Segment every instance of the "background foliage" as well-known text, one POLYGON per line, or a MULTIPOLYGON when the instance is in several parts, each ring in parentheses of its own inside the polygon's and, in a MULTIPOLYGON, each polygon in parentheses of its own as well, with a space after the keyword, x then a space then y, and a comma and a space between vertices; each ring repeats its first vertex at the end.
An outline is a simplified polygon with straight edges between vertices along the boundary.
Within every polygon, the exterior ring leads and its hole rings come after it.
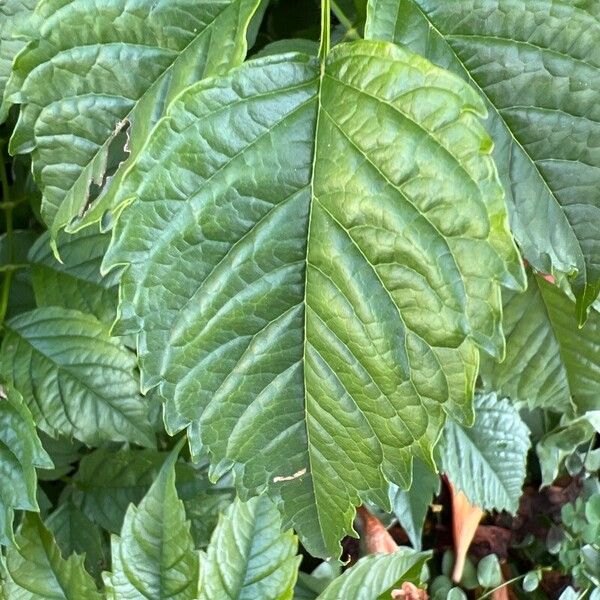
POLYGON ((0 594, 7 599, 322 599, 600 598, 600 455, 595 434, 600 431, 600 129, 600 4, 594 0, 222 0, 38 0, 0 0, 0 340, 0 594))

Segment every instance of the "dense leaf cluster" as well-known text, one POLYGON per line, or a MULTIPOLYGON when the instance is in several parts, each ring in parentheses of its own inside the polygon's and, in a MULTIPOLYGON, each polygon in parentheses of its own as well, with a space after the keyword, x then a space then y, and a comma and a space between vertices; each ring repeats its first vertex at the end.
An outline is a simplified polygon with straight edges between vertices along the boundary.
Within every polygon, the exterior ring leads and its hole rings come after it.
POLYGON ((0 277, 0 597, 10 599, 215 600, 438 598, 489 597, 514 577, 516 594, 567 598, 600 596, 600 513, 596 435, 600 427, 600 4, 594 0, 144 0, 0 0, 0 277), (557 509, 551 502, 544 522, 469 560, 465 554, 482 516, 525 522, 540 484, 562 496, 557 509), (338 563, 359 531, 364 557, 342 572, 338 563), (451 520, 455 555, 438 538, 451 520), (553 588, 545 571, 569 576, 553 588), (382 523, 411 547, 398 548, 382 523))

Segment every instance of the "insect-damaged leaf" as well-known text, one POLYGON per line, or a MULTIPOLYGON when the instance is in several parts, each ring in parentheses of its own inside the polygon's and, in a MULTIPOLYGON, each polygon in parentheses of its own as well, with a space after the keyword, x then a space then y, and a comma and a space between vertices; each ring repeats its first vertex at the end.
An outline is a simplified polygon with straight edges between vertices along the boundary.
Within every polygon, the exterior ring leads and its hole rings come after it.
POLYGON ((17 58, 6 90, 7 98, 22 105, 19 121, 11 140, 11 152, 16 153, 32 152, 34 176, 43 193, 42 215, 53 236, 86 208, 91 186, 101 186, 107 173, 110 147, 118 134, 129 125, 127 151, 135 156, 146 140, 149 132, 167 105, 182 89, 205 76, 223 73, 243 60, 246 50, 246 29, 260 0, 143 0, 132 4, 126 0, 110 0, 98 3, 87 0, 41 0, 34 14, 41 22, 38 35, 17 58))
POLYGON ((507 228, 507 214, 491 157, 491 143, 477 117, 483 113, 483 102, 463 81, 409 52, 386 43, 358 42, 335 47, 322 71, 315 59, 301 55, 272 56, 249 62, 226 77, 197 84, 180 96, 156 129, 144 151, 125 176, 117 202, 122 208, 104 266, 128 265, 121 281, 120 330, 137 332, 144 390, 157 385, 166 402, 166 425, 171 433, 199 420, 200 435, 218 473, 233 468, 240 491, 268 485, 271 496, 282 498, 284 526, 294 525, 311 553, 337 556, 340 538, 351 531, 355 504, 368 500, 388 503, 386 478, 401 485, 410 482, 413 454, 431 462, 431 450, 447 413, 469 422, 470 402, 477 363, 476 343, 498 357, 503 354, 500 285, 522 286, 522 267, 507 228))

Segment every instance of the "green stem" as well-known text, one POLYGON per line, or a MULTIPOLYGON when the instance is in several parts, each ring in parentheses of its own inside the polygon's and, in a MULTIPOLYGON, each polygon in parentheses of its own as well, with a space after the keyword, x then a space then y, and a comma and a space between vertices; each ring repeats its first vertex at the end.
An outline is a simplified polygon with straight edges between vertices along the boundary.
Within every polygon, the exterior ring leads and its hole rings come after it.
MULTIPOLYGON (((482 600, 492 595, 496 591, 506 586, 516 582, 525 578, 527 573, 520 575, 502 583, 502 584, 486 592, 479 597, 479 600, 482 600)), ((540 572, 552 570, 550 567, 543 567, 536 570, 540 572)))
POLYGON ((319 60, 323 64, 330 48, 330 37, 331 19, 330 15, 331 11, 330 4, 330 0, 321 0, 321 36, 319 52, 319 60))
MULTIPOLYGON (((13 234, 13 205, 10 200, 10 193, 4 159, 3 147, 0 147, 0 182, 2 193, 2 207, 5 213, 6 229, 7 257, 7 263, 12 264, 14 257, 13 234)), ((4 275, 0 292, 0 328, 4 322, 8 307, 8 303, 13 274, 13 270, 7 270, 4 275)))
POLYGON ((346 30, 345 39, 352 39, 350 40, 360 39, 360 36, 354 25, 338 4, 336 0, 330 0, 331 4, 331 8, 334 14, 339 21, 346 30))

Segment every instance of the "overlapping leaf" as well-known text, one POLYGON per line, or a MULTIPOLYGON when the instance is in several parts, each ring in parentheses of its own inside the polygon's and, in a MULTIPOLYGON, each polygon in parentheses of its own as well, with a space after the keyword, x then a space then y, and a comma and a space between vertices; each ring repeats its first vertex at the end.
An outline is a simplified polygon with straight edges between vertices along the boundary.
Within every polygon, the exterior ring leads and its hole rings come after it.
POLYGON ((71 499, 63 500, 59 507, 45 520, 46 527, 52 532, 63 557, 67 558, 73 554, 85 555, 84 564, 88 572, 98 578, 101 571, 106 567, 102 535, 100 529, 85 516, 81 510, 74 505, 71 499))
POLYGON ((281 532, 281 518, 275 506, 267 497, 261 496, 245 502, 236 500, 222 517, 214 532, 206 553, 201 555, 200 600, 231 600, 260 598, 264 600, 291 600, 301 557, 297 555, 297 540, 291 531, 281 532))
POLYGON ((50 243, 50 235, 46 233, 39 237, 29 253, 33 285, 38 306, 60 306, 77 310, 94 315, 99 319, 111 324, 116 315, 118 275, 117 271, 103 278, 100 273, 100 265, 109 241, 108 236, 91 227, 73 235, 59 234, 56 243, 61 260, 57 260, 52 251, 50 243))
POLYGON ((440 492, 440 476, 420 460, 415 460, 413 464, 413 480, 410 489, 404 490, 392 484, 389 491, 392 509, 400 524, 405 531, 413 547, 417 550, 422 550, 421 538, 427 512, 434 496, 440 492))
POLYGON ((5 324, 6 332, 1 348, 0 370, 21 393, 37 425, 51 436, 74 437, 90 445, 108 441, 128 441, 147 446, 154 446, 154 435, 148 419, 146 401, 138 394, 138 382, 134 371, 136 364, 135 356, 107 333, 107 327, 90 315, 57 307, 45 307, 18 315, 5 324))
POLYGON ((22 104, 20 118, 11 142, 12 153, 32 152, 34 175, 43 192, 42 214, 53 235, 86 208, 93 184, 100 186, 104 182, 111 143, 125 126, 131 125, 127 151, 135 155, 146 140, 148 133, 170 100, 188 85, 208 75, 222 73, 242 60, 246 51, 246 28, 260 0, 143 0, 132 5, 125 0, 113 0, 97 3, 86 0, 41 0, 35 12, 41 23, 38 39, 30 43, 15 62, 13 74, 7 85, 7 95, 13 102, 22 104))
POLYGON ((497 356, 503 355, 500 285, 521 286, 522 268, 507 228, 507 216, 490 153, 492 144, 477 119, 484 109, 476 93, 458 79, 413 54, 386 43, 356 42, 335 48, 322 71, 314 58, 285 55, 252 61, 226 77, 196 84, 178 98, 123 181, 118 200, 123 207, 104 264, 108 268, 125 263, 120 310, 122 331, 137 332, 144 390, 157 385, 166 403, 166 426, 172 432, 198 421, 203 444, 215 461, 217 474, 233 467, 240 489, 251 490, 268 482, 271 494, 282 497, 286 526, 293 524, 314 554, 338 554, 338 540, 350 530, 355 505, 368 498, 387 504, 386 478, 403 485, 411 480, 411 457, 418 454, 427 462, 443 421, 443 410, 469 421, 471 392, 477 364, 476 342, 497 356))
POLYGON ((400 42, 472 82, 484 100, 490 113, 488 128, 495 141, 494 155, 509 202, 513 230, 528 261, 541 272, 563 274, 579 273, 573 284, 577 300, 578 320, 584 322, 586 310, 600 292, 600 153, 597 141, 600 131, 600 15, 594 3, 548 0, 525 2, 520 0, 369 0, 369 15, 366 30, 367 37, 400 42))
MULTIPOLYGON (((126 509, 130 503, 138 504, 150 488, 166 458, 166 453, 152 450, 124 450, 114 451, 108 448, 100 448, 88 454, 81 459, 78 470, 73 479, 73 502, 93 521, 108 531, 115 533, 120 533, 126 509)), ((205 469, 200 469, 188 463, 180 463, 176 464, 178 496, 186 503, 190 505, 190 519, 202 518, 202 522, 196 525, 195 534, 206 536, 206 528, 216 521, 216 515, 231 493, 231 489, 209 485, 205 469), (205 499, 208 505, 203 505, 205 499)))
POLYGON ((585 326, 579 330, 574 313, 574 302, 556 286, 530 273, 528 289, 524 294, 508 293, 504 294, 504 322, 507 335, 507 359, 501 363, 483 358, 482 377, 487 387, 509 397, 516 403, 568 413, 574 407, 580 412, 600 409, 600 315, 596 309, 592 308, 585 326))
POLYGON ((374 600, 391 597, 391 591, 406 582, 416 585, 420 585, 425 564, 430 557, 430 553, 426 552, 417 553, 408 549, 400 549, 391 554, 378 554, 366 556, 358 561, 354 566, 332 582, 323 593, 318 596, 318 600, 374 600))
POLYGON ((51 534, 42 523, 38 515, 27 512, 16 538, 17 544, 9 547, 6 553, 6 579, 3 590, 9 600, 101 600, 102 596, 97 590, 92 578, 84 569, 82 556, 73 555, 65 560, 61 556, 60 551, 51 534))
POLYGON ((162 467, 156 479, 138 507, 130 505, 126 513, 120 536, 111 536, 112 568, 110 573, 104 575, 107 598, 113 600, 141 599, 154 600, 193 600, 197 597, 199 558, 193 544, 189 524, 186 520, 183 504, 178 497, 175 485, 175 464, 181 443, 171 454, 162 467))
POLYGON ((37 435, 32 417, 20 394, 0 379, 0 544, 10 543, 13 539, 13 513, 15 509, 34 511, 39 510, 36 498, 36 467, 43 469, 52 468, 52 461, 43 448, 37 435))
POLYGON ((446 423, 442 447, 442 467, 457 491, 462 491, 470 503, 485 510, 507 510, 515 514, 522 491, 522 486, 525 478, 527 453, 529 448, 529 431, 521 419, 517 410, 505 399, 498 399, 496 394, 480 394, 476 400, 476 419, 472 428, 466 428, 450 421, 446 423))
POLYGON ((0 5, 0 123, 4 122, 11 104, 4 99, 6 84, 10 75, 14 59, 20 50, 26 45, 28 33, 32 33, 34 26, 30 19, 38 0, 4 0, 0 5))

